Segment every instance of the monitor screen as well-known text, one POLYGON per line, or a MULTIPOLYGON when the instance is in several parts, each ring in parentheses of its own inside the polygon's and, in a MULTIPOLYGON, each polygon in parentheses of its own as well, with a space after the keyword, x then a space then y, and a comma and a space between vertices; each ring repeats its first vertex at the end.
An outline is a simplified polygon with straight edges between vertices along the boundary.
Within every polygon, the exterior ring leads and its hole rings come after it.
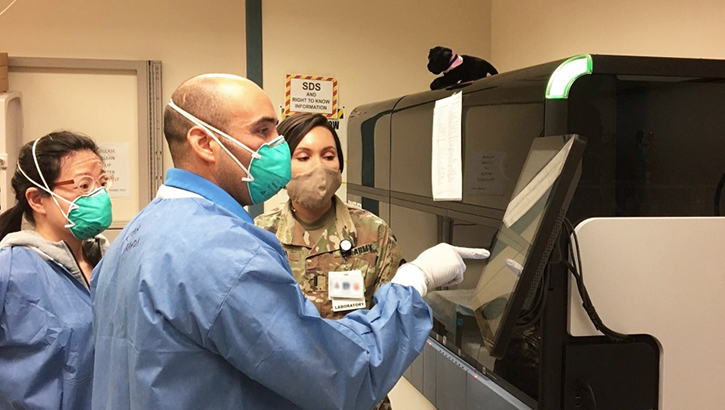
POLYGON ((580 164, 585 144, 584 139, 576 135, 539 137, 533 142, 516 186, 513 197, 506 209, 502 224, 492 243, 491 254, 474 292, 471 305, 485 344, 491 355, 498 358, 503 357, 512 334, 525 308, 533 306, 538 284, 561 228, 561 224, 578 181, 580 172, 580 164))

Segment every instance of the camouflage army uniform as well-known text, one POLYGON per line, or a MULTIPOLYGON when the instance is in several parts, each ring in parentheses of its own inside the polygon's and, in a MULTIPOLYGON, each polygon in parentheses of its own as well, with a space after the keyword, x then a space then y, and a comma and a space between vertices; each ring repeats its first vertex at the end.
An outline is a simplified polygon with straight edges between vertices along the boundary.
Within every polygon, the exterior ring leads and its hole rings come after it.
MULTIPOLYGON (((374 293, 381 285, 390 281, 396 272, 402 258, 402 253, 390 229, 384 221, 368 211, 349 205, 335 195, 335 215, 334 222, 329 224, 315 243, 311 242, 309 234, 294 218, 289 201, 280 208, 255 218, 255 225, 276 234, 287 255, 292 272, 306 297, 316 305, 322 317, 332 319, 339 319, 352 311, 333 312, 331 302, 328 297, 328 271, 339 271, 360 270, 364 277, 366 306, 369 310, 373 304, 374 293), (340 242, 344 239, 349 240, 353 245, 347 256, 343 256, 340 251, 340 242)), ((387 398, 375 409, 390 409, 390 404, 387 398)))

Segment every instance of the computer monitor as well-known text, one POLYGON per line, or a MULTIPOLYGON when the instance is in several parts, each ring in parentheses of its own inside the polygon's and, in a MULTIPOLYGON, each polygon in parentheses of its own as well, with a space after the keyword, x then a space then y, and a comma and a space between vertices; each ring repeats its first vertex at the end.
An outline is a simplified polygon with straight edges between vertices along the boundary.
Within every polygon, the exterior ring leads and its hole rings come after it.
POLYGON ((536 305, 537 288, 561 229, 561 225, 579 180, 581 160, 586 143, 582 137, 575 135, 536 137, 531 147, 516 186, 513 197, 507 207, 502 224, 492 243, 491 255, 475 290, 471 305, 485 344, 492 357, 503 358, 510 339, 524 310, 536 305))

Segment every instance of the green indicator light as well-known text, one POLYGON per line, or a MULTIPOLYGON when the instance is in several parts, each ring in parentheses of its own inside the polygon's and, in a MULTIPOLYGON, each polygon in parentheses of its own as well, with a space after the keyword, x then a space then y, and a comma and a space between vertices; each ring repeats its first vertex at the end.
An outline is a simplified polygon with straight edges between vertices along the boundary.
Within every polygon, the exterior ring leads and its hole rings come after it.
POLYGON ((583 55, 570 58, 561 64, 550 77, 547 87, 546 94, 546 99, 564 99, 568 98, 569 91, 573 83, 580 77, 586 74, 591 74, 593 65, 592 59, 590 55, 583 55))

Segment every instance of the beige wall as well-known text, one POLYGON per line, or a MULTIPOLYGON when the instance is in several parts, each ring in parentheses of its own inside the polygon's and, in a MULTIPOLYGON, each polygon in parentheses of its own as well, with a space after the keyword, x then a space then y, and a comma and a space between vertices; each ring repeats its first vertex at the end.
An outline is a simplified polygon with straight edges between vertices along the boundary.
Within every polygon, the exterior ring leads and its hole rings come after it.
MULTIPOLYGON (((650 0, 631 1, 557 0, 548 1, 472 0, 396 2, 377 0, 358 2, 264 0, 263 5, 265 87, 276 106, 283 104, 284 73, 314 74, 337 76, 340 82, 340 102, 349 113, 355 106, 424 90, 434 77, 425 70, 427 49, 435 45, 447 45, 461 52, 486 57, 503 72, 580 53, 594 53, 725 58, 725 2, 718 0, 694 0, 688 3, 650 0)), ((121 59, 157 59, 163 61, 163 91, 165 100, 182 80, 202 72, 220 71, 245 74, 244 2, 229 0, 204 2, 181 0, 107 2, 31 0, 18 0, 0 19, 0 49, 16 56, 121 59)), ((108 106, 112 111, 114 100, 109 97, 108 106)))
POLYGON ((341 103, 349 109, 361 104, 395 97, 427 89, 434 76, 426 70, 428 49, 437 45, 445 45, 466 54, 487 56, 490 52, 490 1, 451 0, 445 3, 429 0, 405 1, 372 0, 361 2, 322 0, 309 0, 301 3, 282 0, 264 0, 263 5, 264 72, 264 86, 277 106, 283 103, 284 77, 286 73, 336 76, 339 81, 341 103))
MULTIPOLYGON (((65 0, 61 1, 43 0, 19 0, 0 17, 0 51, 8 52, 10 56, 99 59, 144 60, 162 60, 162 97, 165 102, 177 86, 186 79, 203 72, 224 72, 246 75, 245 2, 228 0, 202 2, 191 0, 146 0, 109 1, 65 0)), ((128 104, 128 99, 118 100, 109 95, 105 100, 105 107, 110 116, 124 108, 113 104, 128 104)), ((166 168, 172 167, 169 152, 164 144, 164 163, 166 168)), ((98 117, 98 129, 106 126, 104 117, 98 117)), ((75 130, 90 133, 94 126, 89 126, 75 130)), ((79 92, 94 93, 93 86, 79 92)), ((34 139, 41 135, 25 135, 25 139, 34 139)), ((57 126, 41 127, 36 127, 55 129, 57 126)))
MULTIPOLYGON (((0 50, 8 52, 10 56, 143 60, 161 60, 163 64, 163 92, 165 100, 182 81, 199 73, 217 71, 230 72, 242 75, 246 72, 245 24, 244 1, 229 0, 200 2, 192 0, 128 0, 124 1, 52 0, 18 0, 0 19, 0 50)), ((109 110, 113 110, 113 98, 108 98, 109 110)))
MULTIPOLYGON (((488 57, 490 53, 491 1, 452 0, 442 5, 440 1, 393 2, 378 0, 363 2, 339 2, 328 0, 312 0, 304 2, 265 0, 263 4, 264 87, 277 107, 283 105, 284 77, 286 73, 334 76, 339 80, 340 105, 345 106, 347 115, 355 106, 425 90, 434 77, 426 69, 428 49, 436 45, 445 45, 462 53, 488 57)), ((246 70, 244 2, 229 0, 203 2, 184 0, 173 2, 169 0, 112 2, 29 0, 19 0, 0 19, 0 49, 13 56, 108 59, 146 59, 161 60, 163 64, 163 96, 164 102, 183 80, 202 72, 228 72, 244 75, 246 70)), ((346 118, 341 123, 340 134, 346 149, 346 118)), ((111 113, 115 108, 113 98, 109 98, 107 108, 111 113)), ((172 166, 168 154, 164 157, 166 167, 172 166)))
MULTIPOLYGON (((0 51, 8 52, 11 57, 28 57, 139 60, 162 60, 162 96, 164 103, 183 80, 203 72, 228 72, 244 75, 246 71, 245 6, 243 1, 228 0, 204 2, 185 0, 124 1, 42 0, 19 0, 0 17, 0 51)), ((83 82, 93 75, 69 75, 67 83, 57 84, 52 91, 57 92, 73 85, 63 109, 45 113, 42 109, 44 101, 34 101, 38 87, 37 80, 48 76, 28 77, 34 82, 29 86, 21 80, 21 75, 11 73, 10 90, 25 91, 24 100, 25 121, 24 140, 32 140, 56 129, 65 128, 86 133, 101 142, 131 142, 131 181, 139 180, 133 165, 137 163, 136 98, 110 92, 107 87, 99 87, 91 81, 83 82), (123 127, 113 124, 124 120, 123 127)), ((130 200, 114 199, 114 217, 118 220, 129 220, 144 204, 139 204, 137 184, 133 181, 130 200)), ((165 167, 171 167, 170 156, 165 146, 165 167)), ((129 79, 132 92, 136 91, 134 78, 129 79)))
POLYGON ((588 0, 513 1, 509 0, 492 0, 491 61, 501 71, 507 71, 583 53, 706 58, 725 58, 725 2, 718 0, 695 0, 687 2, 668 0, 612 0, 608 1, 588 0))
MULTIPOLYGON (((426 70, 428 49, 437 45, 447 46, 463 54, 477 55, 486 58, 490 55, 490 31, 491 1, 454 0, 443 2, 430 0, 402 1, 371 0, 362 2, 322 0, 299 2, 279 0, 264 0, 263 5, 264 87, 276 107, 284 105, 284 82, 286 73, 337 77, 339 84, 340 105, 345 106, 346 116, 357 106, 426 90, 435 76, 426 70)), ((287 197, 282 193, 265 205, 269 209, 284 201, 287 197)), ((343 119, 339 133, 346 151, 346 119, 343 119)), ((345 185, 338 193, 344 198, 345 185)))

